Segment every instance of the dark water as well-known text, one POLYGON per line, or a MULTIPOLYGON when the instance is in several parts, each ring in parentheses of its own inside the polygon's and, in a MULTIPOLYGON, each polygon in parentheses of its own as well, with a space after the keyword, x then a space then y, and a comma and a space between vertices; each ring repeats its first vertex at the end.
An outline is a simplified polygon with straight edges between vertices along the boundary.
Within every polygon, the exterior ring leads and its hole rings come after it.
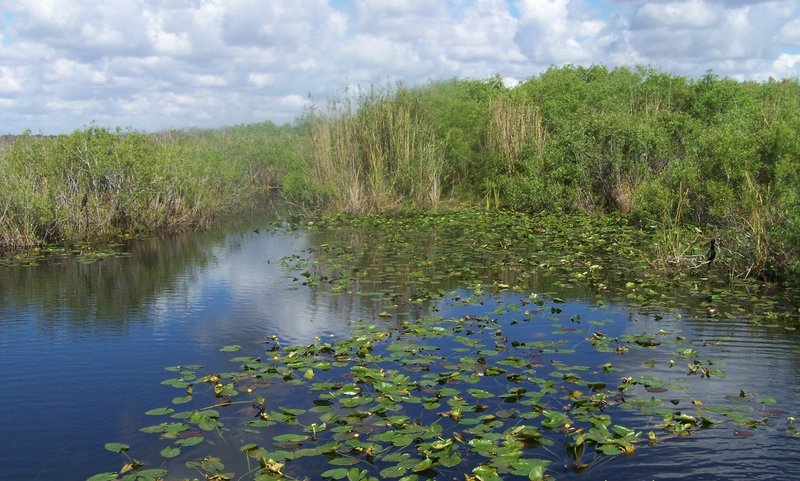
MULTIPOLYGON (((285 344, 306 343, 318 337, 347 335, 354 320, 377 318, 385 306, 364 296, 330 295, 295 284, 277 261, 325 240, 302 233, 252 232, 259 223, 229 226, 225 230, 134 242, 126 247, 129 257, 112 257, 87 265, 73 258, 55 257, 34 266, 0 268, 0 480, 83 480, 97 472, 118 470, 121 458, 102 449, 107 441, 130 443, 141 454, 153 437, 137 431, 152 422, 143 412, 170 403, 176 391, 159 383, 169 377, 163 367, 190 363, 228 370, 230 354, 218 351, 222 345, 240 344, 244 353, 260 353, 260 340, 276 334, 285 344)), ((747 319, 711 320, 689 312, 657 313, 661 318, 609 298, 601 309, 595 298, 576 289, 562 290, 547 286, 546 290, 565 299, 557 320, 543 316, 538 324, 521 323, 507 332, 524 339, 546 339, 572 316, 603 321, 605 334, 612 336, 666 330, 690 339, 691 345, 723 365, 727 378, 687 383, 686 371, 667 367, 674 352, 642 350, 613 358, 614 365, 686 384, 686 390, 652 395, 719 405, 742 390, 778 400, 778 404, 762 406, 770 421, 746 436, 735 434, 734 426, 725 424, 651 447, 644 445, 632 456, 603 459, 580 474, 553 469, 553 474, 563 479, 800 479, 800 437, 789 435, 786 418, 800 415, 800 342, 797 332, 755 327, 747 319)), ((411 318, 435 306, 443 317, 492 313, 506 324, 520 314, 512 310, 500 312, 497 307, 517 304, 525 294, 487 295, 483 306, 463 306, 451 299, 416 306, 411 318)), ((591 327, 561 333, 572 345, 584 344, 591 327)), ((596 366, 609 356, 588 350, 577 363, 596 366)), ((640 414, 637 423, 658 424, 658 419, 642 420, 640 414)), ((456 293, 470 294, 452 285, 456 293)))

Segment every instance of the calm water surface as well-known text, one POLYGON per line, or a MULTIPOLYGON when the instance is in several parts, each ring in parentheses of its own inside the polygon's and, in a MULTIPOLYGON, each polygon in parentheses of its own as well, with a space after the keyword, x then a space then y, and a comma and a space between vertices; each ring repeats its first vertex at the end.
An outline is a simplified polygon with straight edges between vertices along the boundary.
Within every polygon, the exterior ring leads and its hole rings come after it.
MULTIPOLYGON (((97 472, 117 470, 123 459, 102 449, 107 441, 127 442, 141 456, 154 438, 137 430, 153 421, 144 411, 169 404, 176 391, 159 383, 170 376, 162 368, 182 364, 202 364, 212 370, 230 369, 230 353, 219 352, 221 345, 240 344, 244 354, 261 352, 259 341, 276 334, 286 344, 309 343, 317 336, 346 336, 357 319, 375 319, 385 309, 380 300, 345 295, 333 296, 298 285, 280 265, 280 258, 301 252, 326 239, 304 233, 253 232, 258 223, 198 234, 134 242, 124 248, 131 256, 108 258, 88 265, 73 258, 55 257, 33 266, 0 268, 0 481, 83 480, 97 472)), ((560 316, 511 325, 520 315, 516 310, 497 311, 498 307, 517 305, 525 294, 486 295, 483 306, 462 306, 450 297, 406 315, 413 317, 434 306, 444 318, 491 313, 508 327, 507 334, 523 340, 546 339, 573 316, 604 321, 603 331, 611 337, 665 329, 688 338, 693 346, 722 365, 728 377, 699 383, 694 377, 686 392, 654 393, 661 398, 719 404, 742 390, 776 398, 779 404, 762 407, 770 421, 746 437, 734 435, 733 425, 722 425, 652 447, 644 445, 633 456, 608 458, 579 474, 552 468, 559 479, 749 479, 800 479, 800 439, 787 434, 786 417, 800 413, 800 342, 796 333, 756 327, 744 319, 717 321, 686 311, 679 320, 675 312, 653 314, 608 298, 601 309, 594 295, 542 285, 542 291, 565 298, 560 316)), ((641 350, 613 358, 616 367, 686 383, 686 370, 667 367, 673 352, 641 350)), ((561 333, 574 346, 585 344, 592 330, 584 325, 561 333)), ((596 366, 607 356, 588 349, 578 363, 596 366)), ((638 429, 659 422, 631 415, 638 429)), ((448 287, 458 294, 470 295, 458 286, 448 287)))

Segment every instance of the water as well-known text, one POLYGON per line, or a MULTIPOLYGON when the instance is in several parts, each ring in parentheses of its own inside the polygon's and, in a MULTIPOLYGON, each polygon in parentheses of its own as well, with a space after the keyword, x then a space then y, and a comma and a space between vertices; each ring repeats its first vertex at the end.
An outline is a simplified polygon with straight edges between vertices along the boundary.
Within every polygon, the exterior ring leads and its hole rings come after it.
MULTIPOLYGON (((108 258, 88 265, 68 257, 55 257, 35 265, 0 268, 0 480, 83 480, 96 473, 118 469, 122 458, 103 449, 105 442, 122 442, 134 445, 139 456, 159 460, 157 448, 147 448, 154 438, 137 430, 153 422, 144 411, 169 404, 176 391, 159 383, 170 376, 163 367, 199 363, 213 370, 229 369, 231 354, 218 351, 223 345, 242 345, 242 353, 259 353, 261 340, 276 334, 284 344, 310 343, 316 337, 347 336, 354 320, 377 319, 387 304, 386 299, 332 294, 291 281, 294 274, 281 269, 280 259, 326 242, 324 236, 295 232, 255 232, 253 223, 235 225, 211 232, 132 242, 124 248, 131 256, 108 258)), ((653 393, 655 397, 687 404, 698 398, 707 404, 726 405, 742 390, 778 400, 778 405, 758 405, 768 422, 743 436, 731 423, 701 430, 686 438, 673 438, 656 447, 641 446, 634 455, 602 458, 581 474, 560 470, 555 458, 551 473, 561 479, 790 479, 800 476, 800 437, 788 435, 786 417, 800 413, 800 342, 796 333, 756 327, 743 318, 713 322, 693 312, 652 312, 631 307, 619 300, 609 299, 599 308, 596 295, 548 286, 545 278, 542 289, 565 298, 556 317, 543 312, 528 321, 511 324, 522 315, 507 306, 519 306, 527 294, 485 295, 482 306, 464 306, 452 296, 396 310, 389 324, 419 316, 435 307, 444 318, 492 313, 505 326, 504 333, 514 339, 547 339, 557 330, 571 347, 587 346, 586 339, 596 329, 612 337, 666 330, 671 336, 684 336, 703 358, 715 359, 728 375, 723 379, 700 380, 686 375, 686 361, 679 358, 672 369, 667 362, 676 355, 673 350, 634 350, 621 357, 581 348, 575 362, 595 367, 608 359, 626 372, 659 376, 685 388, 653 393), (568 321, 578 314, 580 323, 568 321)), ((660 422, 632 412, 630 421, 645 429, 660 422)), ((461 298, 472 294, 462 286, 449 286, 461 298)), ((369 268, 380 272, 385 266, 368 263, 369 268)))

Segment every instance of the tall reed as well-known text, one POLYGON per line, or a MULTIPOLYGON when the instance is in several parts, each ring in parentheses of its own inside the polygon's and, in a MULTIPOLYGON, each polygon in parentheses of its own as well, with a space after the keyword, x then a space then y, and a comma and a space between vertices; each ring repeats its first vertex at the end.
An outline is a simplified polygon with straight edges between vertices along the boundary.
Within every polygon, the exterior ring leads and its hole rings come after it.
POLYGON ((731 275, 747 278, 754 274, 760 276, 768 276, 768 272, 775 267, 771 265, 771 259, 775 257, 770 240, 770 227, 777 224, 772 207, 772 190, 768 187, 764 188, 758 185, 749 173, 745 172, 747 189, 742 195, 740 207, 736 212, 732 212, 733 219, 730 223, 733 227, 729 235, 731 255, 728 264, 731 275))
POLYGON ((680 271, 688 267, 698 268, 705 264, 702 258, 691 253, 702 239, 701 232, 696 229, 687 228, 684 224, 684 217, 689 197, 689 190, 680 184, 678 188, 677 197, 669 210, 663 213, 663 221, 659 226, 653 238, 653 244, 650 251, 646 255, 646 259, 650 265, 659 269, 673 271, 680 271))
POLYGON ((516 101, 508 96, 501 95, 492 100, 490 107, 490 119, 488 129, 488 142, 490 150, 498 154, 502 159, 508 175, 513 175, 517 164, 522 158, 525 149, 532 145, 536 154, 541 156, 544 151, 546 135, 541 115, 533 104, 523 101, 516 101))
POLYGON ((311 112, 307 120, 310 124, 310 152, 313 181, 321 190, 324 204, 331 209, 356 213, 375 212, 386 209, 415 208, 436 208, 440 197, 440 178, 443 161, 443 142, 437 139, 431 126, 423 119, 418 102, 400 89, 392 93, 373 91, 331 102, 326 112, 311 112))

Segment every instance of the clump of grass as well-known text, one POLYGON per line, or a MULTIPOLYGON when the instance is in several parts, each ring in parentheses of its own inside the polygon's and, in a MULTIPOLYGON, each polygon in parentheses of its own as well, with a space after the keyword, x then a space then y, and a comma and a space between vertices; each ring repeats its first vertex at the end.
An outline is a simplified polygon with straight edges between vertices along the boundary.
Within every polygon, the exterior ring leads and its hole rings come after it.
POLYGON ((402 88, 393 93, 380 92, 373 90, 368 93, 331 102, 325 112, 311 111, 305 120, 309 126, 310 136, 309 158, 312 181, 318 191, 318 202, 333 210, 357 213, 375 212, 388 209, 413 208, 436 208, 440 198, 440 178, 443 161, 443 142, 436 137, 432 128, 423 118, 418 101, 407 95, 402 88))
POLYGON ((683 224, 683 217, 689 191, 680 184, 677 196, 674 203, 673 212, 665 214, 665 220, 658 228, 653 238, 653 242, 650 252, 646 253, 648 263, 655 268, 666 271, 682 271, 689 268, 697 268, 704 265, 703 259, 694 254, 695 246, 701 241, 702 237, 700 230, 687 228, 683 224))
POLYGON ((730 253, 727 263, 730 275, 745 278, 755 275, 764 278, 773 277, 776 273, 776 260, 780 258, 779 253, 775 252, 770 233, 770 227, 779 225, 773 207, 774 203, 771 198, 773 192, 767 187, 759 186, 749 173, 745 173, 747 189, 743 192, 739 208, 731 214, 730 228, 727 236, 730 247, 730 253))
POLYGON ((544 151, 546 135, 541 116, 535 106, 528 102, 514 100, 508 96, 498 96, 490 103, 490 118, 487 137, 490 150, 497 153, 502 159, 507 175, 514 175, 517 165, 521 160, 525 149, 532 143, 537 155, 542 155, 544 151))

